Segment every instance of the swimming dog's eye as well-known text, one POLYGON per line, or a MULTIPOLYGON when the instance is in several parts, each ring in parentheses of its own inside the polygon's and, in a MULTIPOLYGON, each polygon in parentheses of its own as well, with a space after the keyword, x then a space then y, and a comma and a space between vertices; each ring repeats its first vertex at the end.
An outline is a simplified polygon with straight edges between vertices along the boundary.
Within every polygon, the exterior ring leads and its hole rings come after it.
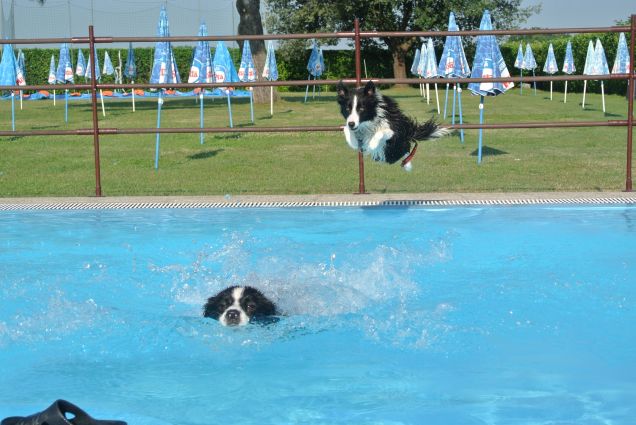
POLYGON ((254 303, 249 303, 248 302, 247 307, 248 312, 254 312, 252 311, 256 310, 256 304, 254 303))

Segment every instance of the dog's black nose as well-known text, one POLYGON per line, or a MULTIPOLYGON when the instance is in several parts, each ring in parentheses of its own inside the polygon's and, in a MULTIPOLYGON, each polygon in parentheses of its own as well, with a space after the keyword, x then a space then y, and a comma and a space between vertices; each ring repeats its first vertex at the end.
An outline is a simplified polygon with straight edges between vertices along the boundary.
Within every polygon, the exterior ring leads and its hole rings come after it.
POLYGON ((232 325, 235 324, 239 324, 240 320, 240 312, 237 310, 232 309, 234 310, 229 310, 225 313, 225 317, 228 324, 232 325))
POLYGON ((349 128, 354 129, 355 127, 355 122, 348 122, 348 124, 349 128))

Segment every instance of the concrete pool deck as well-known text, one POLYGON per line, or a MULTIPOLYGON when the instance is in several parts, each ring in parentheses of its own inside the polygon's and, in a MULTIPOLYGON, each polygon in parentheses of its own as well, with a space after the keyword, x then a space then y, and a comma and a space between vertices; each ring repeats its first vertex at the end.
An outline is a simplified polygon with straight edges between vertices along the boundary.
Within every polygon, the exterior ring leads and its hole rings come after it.
POLYGON ((86 209, 168 208, 215 208, 300 207, 377 206, 442 205, 516 205, 549 204, 636 204, 636 192, 518 192, 516 193, 423 193, 363 194, 267 195, 186 196, 78 197, 0 198, 0 210, 22 210, 39 209, 43 210, 86 209))

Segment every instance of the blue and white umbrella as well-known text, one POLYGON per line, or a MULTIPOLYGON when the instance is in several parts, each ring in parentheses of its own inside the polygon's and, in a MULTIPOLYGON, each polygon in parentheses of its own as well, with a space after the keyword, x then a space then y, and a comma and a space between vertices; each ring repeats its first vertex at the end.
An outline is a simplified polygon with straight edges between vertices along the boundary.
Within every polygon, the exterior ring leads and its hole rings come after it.
MULTIPOLYGON (((534 78, 535 74, 535 70, 538 66, 536 61, 530 44, 527 44, 522 64, 522 68, 529 71, 532 71, 534 78)), ((534 81, 534 91, 536 96, 536 81, 534 81)))
MULTIPOLYGON (((68 43, 63 43, 60 48, 59 57, 58 63, 56 71, 56 79, 57 83, 61 84, 74 83, 73 66, 71 59, 70 50, 68 43)), ((65 89, 65 122, 68 122, 68 89, 65 89)))
MULTIPOLYGON (((609 69, 605 54, 600 39, 597 39, 595 47, 594 48, 591 40, 590 40, 586 57, 586 61, 583 73, 585 75, 597 76, 600 75, 609 75, 609 69)), ((603 112, 605 112, 604 87, 604 83, 601 79, 602 105, 603 112)), ((587 80, 584 80, 584 89, 582 107, 585 108, 585 104, 587 80)))
MULTIPOLYGON (((318 47, 316 40, 314 40, 309 60, 307 65, 307 69, 309 72, 308 81, 313 76, 315 80, 322 75, 325 69, 324 58, 322 52, 322 48, 318 47)), ((308 89, 309 85, 307 85, 306 90, 305 98, 305 102, 307 101, 308 93, 308 89)), ((315 97, 315 86, 314 84, 312 98, 315 97)), ((320 92, 320 86, 319 88, 319 94, 320 92)))
MULTIPOLYGON (((424 78, 426 63, 428 59, 428 55, 427 51, 428 47, 426 42, 423 42, 421 46, 420 51, 419 61, 416 70, 417 74, 420 78, 424 78)), ((429 99, 426 92, 424 84, 420 83, 420 91, 422 96, 427 98, 427 103, 429 103, 429 99)))
MULTIPOLYGON (((134 50, 131 41, 129 44, 125 66, 123 73, 124 76, 130 80, 132 84, 134 84, 134 80, 136 76, 137 72, 137 66, 136 66, 134 50)), ((132 107, 134 113, 135 111, 135 88, 131 89, 132 97, 132 107)))
MULTIPOLYGON (((50 63, 49 72, 47 80, 48 84, 52 85, 56 84, 56 63, 54 55, 52 55, 51 58, 50 63)), ((54 107, 56 104, 56 91, 54 88, 53 93, 54 107)))
POLYGON ((416 48, 412 65, 410 69, 411 74, 418 76, 416 75, 418 75, 417 71, 420 59, 420 50, 416 48))
POLYGON ((86 73, 86 62, 83 54, 81 49, 78 49, 78 55, 76 67, 75 71, 75 75, 85 77, 86 73))
POLYGON ((626 41, 625 35, 622 31, 619 35, 619 40, 617 48, 616 57, 612 69, 612 74, 628 74, 630 65, 630 57, 626 41))
MULTIPOLYGON (((180 78, 172 50, 170 41, 159 41, 155 43, 154 57, 150 80, 150 84, 157 84, 180 83, 180 78)), ((169 26, 167 13, 165 5, 161 5, 159 20, 157 27, 157 36, 162 37, 170 37, 169 26)), ((155 169, 158 169, 159 154, 160 146, 160 133, 156 132, 156 138, 155 161, 155 169)), ((158 100, 157 128, 160 128, 161 120, 161 107, 163 103, 162 90, 160 90, 158 100)))
POLYGON ((107 51, 106 50, 104 57, 104 62, 102 72, 103 75, 113 75, 115 74, 115 70, 109 55, 107 51))
MULTIPOLYGON (((274 81, 278 80, 278 71, 277 66, 274 46, 273 41, 269 40, 267 44, 267 51, 266 56, 265 63, 262 75, 263 78, 270 81, 274 81)), ((273 117, 273 86, 270 86, 270 113, 273 117)))
MULTIPOLYGON (((474 60, 471 78, 502 78, 509 77, 510 75, 494 35, 481 35, 477 37, 476 55, 474 60)), ((513 82, 499 82, 483 81, 485 82, 471 83, 467 86, 473 94, 480 96, 480 124, 483 124, 484 100, 484 96, 496 96, 504 93, 515 86, 513 82)), ((493 30, 489 11, 485 10, 481 21, 480 28, 481 31, 488 31, 493 30)), ((479 129, 478 163, 481 163, 482 153, 482 139, 483 129, 479 129)))
MULTIPOLYGON (((188 83, 210 83, 214 81, 214 75, 212 65, 211 54, 208 40, 201 40, 198 41, 194 51, 193 60, 191 65, 188 79, 188 83)), ((204 124, 204 95, 205 89, 201 89, 199 93, 200 113, 200 127, 203 128, 204 124)), ((202 22, 197 35, 200 37, 207 37, 208 35, 206 24, 202 22)), ((200 134, 200 143, 203 144, 204 138, 203 131, 200 134)))
MULTIPOLYGON (((462 40, 460 36, 447 36, 444 45, 438 68, 440 75, 447 78, 464 78, 471 74, 471 70, 464 51, 462 40)), ((453 112, 452 123, 455 119, 455 99, 458 99, 459 109, 459 118, 460 124, 463 123, 463 118, 461 100, 461 86, 455 83, 453 95, 453 112)), ((449 15, 448 31, 459 31, 453 11, 449 15)), ((446 91, 444 113, 444 119, 447 114, 448 94, 449 85, 447 82, 446 91)), ((460 129, 460 138, 463 143, 464 137, 464 132, 460 129)))
MULTIPOLYGON (((552 43, 550 43, 549 46, 546 61, 543 68, 543 72, 550 75, 553 75, 558 72, 558 65, 556 60, 552 43)), ((550 81, 550 100, 554 99, 553 98, 553 81, 550 81)))
MULTIPOLYGON (((25 58, 24 53, 19 48, 16 60, 16 83, 20 86, 26 85, 26 69, 25 58)), ((23 110, 23 92, 21 89, 19 92, 20 105, 20 109, 23 110)))
MULTIPOLYGON (((424 68, 424 73, 423 77, 426 79, 434 78, 439 76, 438 68, 438 64, 436 56, 432 38, 429 38, 427 42, 427 48, 426 53, 427 59, 424 68)), ((437 88, 437 82, 434 85, 436 95, 437 107, 438 114, 440 114, 439 96, 437 88)), ((427 85, 427 99, 428 97, 428 83, 427 85)))
MULTIPOLYGON (((15 86, 17 83, 16 62, 12 46, 11 44, 4 44, 3 49, 2 58, 0 62, 0 86, 15 86)), ((15 131, 15 114, 14 91, 11 89, 12 111, 12 130, 15 131)))
MULTIPOLYGON (((562 71, 566 74, 570 75, 577 71, 576 70, 573 55, 571 41, 568 41, 566 48, 566 51, 562 71)), ((568 81, 565 81, 564 103, 567 103, 567 91, 568 81)))
MULTIPOLYGON (((214 77, 217 83, 226 82, 230 83, 239 81, 237 72, 231 57, 227 48, 223 42, 219 41, 217 44, 213 60, 214 77)), ((233 123, 231 106, 230 93, 231 88, 228 86, 225 90, 228 104, 229 118, 229 124, 232 129, 233 123)))
MULTIPOLYGON (((95 61, 95 79, 98 81, 102 80, 101 79, 101 73, 99 60, 97 51, 95 48, 95 53, 94 57, 95 61)), ((92 70, 90 54, 86 65, 86 71, 84 76, 91 81, 92 77, 92 70)))
POLYGON ((249 42, 248 40, 244 40, 243 46, 241 60, 238 72, 238 76, 240 81, 245 82, 252 82, 256 81, 256 72, 253 60, 249 42))
POLYGON ((523 74, 523 65, 524 55, 523 50, 522 43, 519 43, 519 46, 516 58, 514 63, 514 67, 520 70, 520 76, 521 80, 520 84, 520 88, 521 94, 523 91, 523 84, 522 80, 523 74))

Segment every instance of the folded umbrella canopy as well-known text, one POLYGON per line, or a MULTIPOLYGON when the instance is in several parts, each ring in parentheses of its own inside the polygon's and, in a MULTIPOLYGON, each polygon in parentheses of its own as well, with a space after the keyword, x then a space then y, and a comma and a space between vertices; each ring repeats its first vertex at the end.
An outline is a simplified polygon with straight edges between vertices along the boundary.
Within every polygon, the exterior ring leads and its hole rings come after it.
MULTIPOLYGON (((322 75, 325 69, 324 58, 322 53, 322 49, 318 47, 316 40, 314 40, 309 60, 307 65, 307 69, 309 72, 308 81, 313 76, 315 80, 322 75)), ((307 101, 308 93, 308 89, 309 85, 307 85, 306 90, 305 98, 305 102, 307 101)), ((315 86, 313 86, 313 94, 312 98, 315 97, 315 86)), ((319 94, 320 92, 320 86, 319 88, 319 94)))
MULTIPOLYGON (((54 55, 51 56, 49 71, 47 82, 52 85, 56 84, 56 64, 54 55)), ((54 107, 56 104, 56 92, 54 88, 53 93, 54 107)))
MULTIPOLYGON (((244 82, 255 82, 257 77, 255 67, 253 60, 249 42, 248 40, 245 40, 243 44, 242 54, 238 74, 239 81, 244 82)), ((252 88, 248 88, 250 99, 251 122, 254 123, 253 104, 252 88)))
MULTIPOLYGON (((56 82, 60 84, 65 84, 70 83, 71 85, 74 81, 73 70, 73 66, 71 61, 69 45, 67 43, 63 43, 60 48, 59 59, 58 64, 55 75, 56 82)), ((65 89, 65 122, 68 122, 68 89, 65 89)))
MULTIPOLYGON (((275 51, 272 40, 269 40, 267 44, 267 51, 266 56, 265 63, 262 75, 263 78, 269 81, 274 81, 278 80, 278 72, 275 51)), ((273 115, 273 86, 270 86, 270 115, 274 116, 273 115)))
MULTIPOLYGON (((566 51, 562 71, 566 74, 570 75, 577 71, 576 69, 574 61, 571 42, 569 40, 566 47, 566 51)), ((567 93, 568 81, 565 81, 564 99, 564 103, 567 103, 567 93)))
MULTIPOLYGON (((137 67, 135 61, 135 56, 133 47, 130 41, 127 54, 127 58, 124 70, 123 75, 130 80, 133 85, 137 72, 137 67)), ((132 107, 134 113, 135 111, 135 90, 134 87, 131 91, 132 95, 132 107)))
MULTIPOLYGON (((535 70, 538 66, 536 61, 530 44, 527 44, 522 64, 522 68, 529 71, 532 71, 533 76, 535 76, 535 70)), ((534 93, 536 97, 536 80, 533 84, 534 88, 534 93)))
MULTIPOLYGON (((214 75, 212 65, 209 43, 206 39, 201 41, 198 41, 194 51, 192 63, 189 74, 188 83, 209 83, 214 82, 214 75)), ((205 89, 201 89, 199 93, 200 113, 200 127, 203 128, 204 124, 204 101, 203 103, 205 89)), ((206 25, 202 22, 199 29, 198 34, 199 37, 206 37, 208 34, 206 25)), ((204 135, 201 131, 200 136, 200 143, 203 144, 204 135)))
MULTIPOLYGON (((2 58, 0 62, 0 85, 5 86, 15 86, 17 82, 16 66, 16 62, 12 46, 11 44, 4 44, 3 49, 2 58)), ((11 90, 12 112, 12 130, 15 131, 15 113, 14 90, 11 90)))
MULTIPOLYGON (((509 77, 510 75, 494 35, 479 35, 477 39, 476 53, 471 74, 471 78, 502 78, 509 77)), ((471 83, 467 86, 472 93, 480 96, 480 124, 483 124, 484 102, 484 96, 496 96, 504 93, 515 86, 513 82, 497 82, 485 81, 477 83, 471 83)), ((489 10, 484 11, 479 29, 482 31, 488 31, 493 30, 489 10)), ((483 129, 479 129, 478 163, 481 163, 482 155, 482 141, 483 129)))
MULTIPOLYGON (((179 83, 181 82, 172 50, 170 41, 158 41, 155 45, 153 65, 150 80, 150 84, 158 84, 179 83)), ((169 26, 167 13, 165 5, 161 5, 159 20, 157 27, 157 35, 160 37, 170 37, 169 26)), ((161 118, 161 107, 163 103, 162 93, 163 89, 159 91, 158 103, 157 124, 157 128, 160 128, 161 118)), ((156 132, 156 138, 155 161, 155 169, 158 169, 159 154, 160 146, 160 133, 156 132)))
MULTIPOLYGON (((552 43, 550 43, 549 46, 545 64, 544 63, 543 72, 550 75, 554 75, 558 71, 558 67, 554 52, 552 43)), ((553 81, 550 81, 550 100, 554 99, 553 98, 552 94, 553 92, 553 81)))
MULTIPOLYGON (((21 86, 26 85, 26 69, 25 58, 24 54, 20 48, 17 53, 16 62, 16 83, 21 86)), ((23 110, 23 92, 21 89, 19 93, 20 97, 20 109, 23 110)))
MULTIPOLYGON (((426 52, 427 58, 424 68, 424 78, 429 79, 439 77, 438 64, 436 56, 432 38, 429 37, 427 44, 427 48, 426 52)), ((436 96, 437 108, 438 114, 440 114, 439 95, 438 94, 437 83, 434 83, 435 92, 436 96)))
POLYGON ((629 73, 630 61, 630 57, 626 41, 625 35, 622 31, 619 35, 619 40, 617 48, 616 57, 612 69, 612 74, 625 74, 629 73))
MULTIPOLYGON (((444 48, 439 62, 438 71, 441 76, 448 78, 464 78, 471 74, 471 70, 464 51, 462 40, 460 36, 447 36, 444 44, 444 48)), ((461 100, 461 84, 454 84, 453 99, 453 111, 455 111, 455 99, 457 98, 459 106, 459 123, 463 123, 462 107, 461 100)), ((451 11, 449 18, 448 31, 460 31, 455 20, 455 15, 451 11)), ((448 100, 448 93, 449 85, 447 82, 446 91, 444 113, 444 119, 446 115, 448 100)), ((460 140, 464 142, 464 131, 460 129, 460 140)), ((454 113, 453 115, 453 123, 454 121, 454 113)))
POLYGON ((520 92, 523 93, 523 84, 522 80, 523 76, 523 66, 522 68, 524 57, 522 43, 519 43, 519 46, 516 58, 514 63, 514 67, 520 70, 520 92))
MULTIPOLYGON (((231 57, 227 48, 223 42, 219 41, 217 44, 213 61, 214 76, 215 82, 220 83, 226 82, 230 83, 239 81, 237 72, 231 57)), ((230 95, 231 87, 228 86, 224 89, 227 99, 229 114, 229 124, 232 129, 233 126, 230 95)))

